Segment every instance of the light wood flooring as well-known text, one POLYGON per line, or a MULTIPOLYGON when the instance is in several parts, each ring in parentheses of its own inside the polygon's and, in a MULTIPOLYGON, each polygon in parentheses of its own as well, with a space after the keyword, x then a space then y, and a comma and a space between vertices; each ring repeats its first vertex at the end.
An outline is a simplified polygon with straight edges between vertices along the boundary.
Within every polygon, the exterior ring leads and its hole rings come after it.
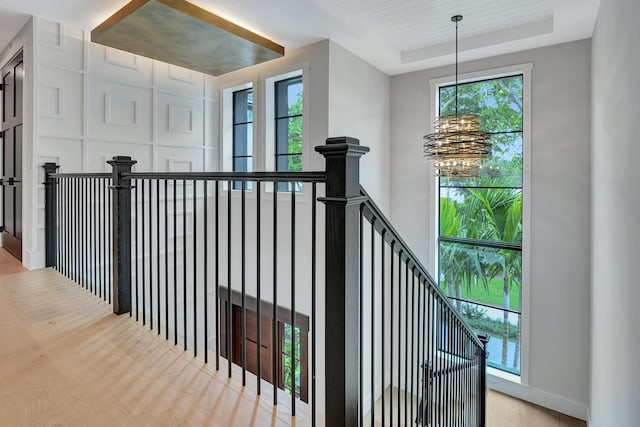
POLYGON ((21 262, 4 249, 0 247, 0 275, 12 274, 25 271, 27 270, 22 266, 21 262))
POLYGON ((109 306, 52 270, 44 269, 35 271, 0 276, 0 426, 285 426, 310 424, 301 408, 293 419, 285 403, 273 408, 272 399, 266 392, 262 398, 256 398, 254 386, 241 387, 237 373, 229 380, 224 369, 219 372, 144 329, 126 315, 114 316, 109 306))
POLYGON ((586 422, 539 406, 489 389, 487 397, 487 427, 586 427, 586 422))
MULTIPOLYGON (((280 404, 274 409, 269 394, 257 399, 253 387, 241 388, 237 374, 229 381, 225 370, 217 372, 144 329, 127 316, 114 316, 110 307, 50 269, 21 273, 24 269, 17 260, 0 248, 0 426, 281 426, 310 424, 304 414, 293 419, 286 404, 280 404)), ((585 427, 584 422, 494 391, 489 391, 487 401, 487 427, 585 427)))

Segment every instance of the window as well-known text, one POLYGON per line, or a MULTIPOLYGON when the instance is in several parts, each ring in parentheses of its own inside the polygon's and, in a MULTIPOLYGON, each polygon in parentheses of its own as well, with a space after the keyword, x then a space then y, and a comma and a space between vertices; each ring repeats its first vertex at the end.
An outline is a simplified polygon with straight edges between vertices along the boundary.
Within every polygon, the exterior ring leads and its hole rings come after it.
MULTIPOLYGON (((516 375, 521 374, 522 279, 523 187, 523 74, 459 84, 459 113, 474 113, 480 116, 482 130, 492 134, 492 158, 483 164, 479 178, 443 178, 439 180, 439 229, 438 236, 439 282, 441 287, 475 330, 489 336, 488 353, 488 365, 516 375)), ((440 86, 438 93, 439 115, 455 114, 455 86, 440 86)))
MULTIPOLYGON (((303 86, 302 77, 300 75, 275 82, 274 92, 275 108, 275 171, 302 171, 303 121, 303 86)), ((278 183, 278 191, 292 191, 291 183, 278 183)), ((296 182, 296 191, 302 191, 302 185, 296 182)))
MULTIPOLYGON (((291 395, 291 389, 293 370, 293 360, 295 360, 295 391, 297 397, 301 398, 302 386, 301 369, 302 365, 301 354, 300 328, 295 327, 296 339, 294 343, 292 340, 292 325, 285 323, 279 322, 280 326, 280 371, 279 387, 283 389, 291 395), (292 353, 292 345, 295 345, 295 351, 292 353), (292 354, 295 354, 295 359, 293 358, 292 354)), ((306 397, 302 400, 306 401, 306 397)), ((304 389, 306 390, 306 383, 304 389)))
MULTIPOLYGON (((233 111, 232 120, 232 170, 235 172, 247 172, 252 171, 253 167, 253 93, 251 88, 233 91, 232 106, 233 111)), ((233 189, 238 190, 242 188, 242 183, 238 181, 233 183, 233 189)), ((245 189, 249 187, 251 183, 246 183, 245 189)))
MULTIPOLYGON (((274 385, 274 360, 277 367, 277 386, 288 394, 292 393, 292 378, 294 378, 296 396, 304 402, 309 402, 309 317, 301 313, 296 313, 295 341, 292 336, 291 311, 278 305, 278 319, 275 331, 272 316, 273 307, 271 303, 262 300, 260 328, 258 330, 257 300, 253 296, 245 295, 246 311, 245 310, 246 339, 244 343, 246 347, 246 369, 257 376, 258 368, 258 343, 260 347, 260 365, 261 377, 274 385), (274 347, 273 339, 278 337, 274 347), (295 372, 292 366, 295 359, 295 372), (257 337, 260 330, 260 341, 257 337)), ((221 356, 228 357, 227 344, 227 317, 231 322, 229 329, 231 357, 233 363, 242 367, 243 332, 242 325, 242 293, 232 289, 232 307, 230 313, 227 297, 229 289, 220 285, 219 289, 220 307, 219 328, 221 356)))

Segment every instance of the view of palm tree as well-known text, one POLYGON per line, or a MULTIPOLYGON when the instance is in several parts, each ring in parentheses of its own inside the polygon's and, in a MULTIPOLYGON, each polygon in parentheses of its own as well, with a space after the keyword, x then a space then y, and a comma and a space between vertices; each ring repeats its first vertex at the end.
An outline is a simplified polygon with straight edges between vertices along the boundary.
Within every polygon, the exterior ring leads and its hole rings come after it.
MULTIPOLYGON (((490 365, 516 374, 520 373, 520 346, 522 263, 522 76, 518 75, 458 85, 458 113, 474 113, 480 116, 482 130, 492 134, 492 158, 483 164, 479 178, 440 178, 440 218, 439 261, 440 285, 476 331, 490 336, 488 348, 490 365)), ((440 88, 440 115, 455 113, 455 86, 440 88)))

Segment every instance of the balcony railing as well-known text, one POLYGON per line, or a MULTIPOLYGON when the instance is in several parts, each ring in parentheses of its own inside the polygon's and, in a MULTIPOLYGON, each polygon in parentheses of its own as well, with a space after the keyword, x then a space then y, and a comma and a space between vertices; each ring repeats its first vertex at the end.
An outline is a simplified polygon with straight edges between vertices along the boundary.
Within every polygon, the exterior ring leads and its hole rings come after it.
POLYGON ((359 182, 359 158, 369 150, 353 138, 331 138, 315 149, 327 159, 325 172, 133 173, 134 159, 119 156, 110 161, 113 174, 57 173, 58 165, 45 163, 46 210, 45 215, 46 263, 112 305, 115 314, 128 314, 153 332, 231 376, 240 375, 243 387, 255 381, 255 394, 269 389, 275 405, 289 400, 292 416, 302 407, 312 426, 416 425, 484 426, 485 343, 476 337, 359 182))

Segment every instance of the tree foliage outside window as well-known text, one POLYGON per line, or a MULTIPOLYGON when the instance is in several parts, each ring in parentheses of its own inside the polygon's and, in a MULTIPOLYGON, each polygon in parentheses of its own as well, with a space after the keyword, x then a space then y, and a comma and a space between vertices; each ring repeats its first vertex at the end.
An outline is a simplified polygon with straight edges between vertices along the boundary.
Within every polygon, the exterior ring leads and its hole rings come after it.
MULTIPOLYGON (((275 82, 275 157, 276 171, 302 171, 303 130, 303 87, 302 76, 297 76, 275 82)), ((291 191, 291 183, 279 183, 278 187, 279 191, 291 191)), ((295 183, 295 191, 301 191, 303 186, 299 183, 295 183)))
MULTIPOLYGON (((484 163, 479 178, 440 178, 440 230, 439 257, 440 285, 475 330, 490 335, 488 364, 516 374, 520 374, 520 342, 522 267, 521 247, 522 243, 522 187, 523 77, 519 75, 462 84, 458 87, 458 113, 472 113, 480 116, 482 130, 492 134, 492 157, 484 163)), ((440 115, 455 113, 455 86, 449 86, 439 89, 440 115)))
POLYGON ((293 366, 293 355, 295 354, 295 359, 296 363, 295 370, 295 389, 296 396, 300 397, 301 391, 301 366, 300 329, 296 327, 295 332, 296 337, 295 342, 292 342, 292 325, 285 323, 283 326, 283 334, 282 363, 283 365, 281 369, 282 375, 282 382, 284 390, 289 394, 291 394, 292 388, 292 377, 294 373, 293 366), (295 352, 292 352, 292 347, 295 347, 295 352))

